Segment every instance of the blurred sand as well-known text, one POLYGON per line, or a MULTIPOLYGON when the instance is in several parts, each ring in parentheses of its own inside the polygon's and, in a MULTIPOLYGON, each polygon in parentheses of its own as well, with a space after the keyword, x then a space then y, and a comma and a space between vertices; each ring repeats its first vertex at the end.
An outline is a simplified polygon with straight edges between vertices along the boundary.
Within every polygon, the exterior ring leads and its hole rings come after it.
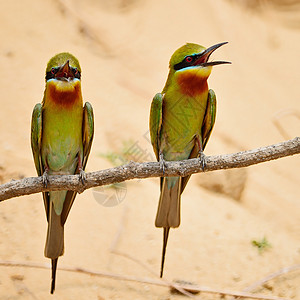
MULTIPOLYGON (((299 56, 300 50, 299 27, 285 23, 287 14, 293 15, 294 22, 300 16, 297 10, 282 13, 275 9, 256 12, 237 5, 232 1, 160 1, 156 0, 70 1, 1 1, 0 58, 2 74, 0 82, 1 97, 0 124, 0 179, 2 183, 15 178, 36 176, 30 146, 30 124, 32 108, 42 99, 44 87, 44 72, 48 58, 61 51, 69 51, 78 57, 83 71, 82 78, 84 98, 93 104, 95 116, 95 139, 86 171, 94 171, 113 166, 100 154, 121 151, 125 140, 146 152, 138 160, 153 160, 153 153, 148 138, 148 116, 152 96, 163 89, 168 70, 168 61, 174 50, 186 42, 193 42, 208 46, 225 40, 230 43, 214 53, 213 58, 232 61, 232 65, 215 67, 208 83, 217 93, 218 107, 216 126, 206 149, 206 155, 226 153, 255 148, 284 140, 272 122, 276 113, 288 109, 299 110, 299 56)), ((298 155, 236 171, 226 181, 227 173, 194 175, 182 198, 182 223, 180 228, 170 232, 165 268, 165 279, 181 279, 218 289, 241 290, 267 275, 284 267, 300 263, 299 174, 300 163, 298 155), (265 236, 272 246, 261 254, 251 244, 251 240, 260 240, 265 236), (217 183, 202 187, 204 181, 217 183)), ((66 248, 65 254, 59 261, 59 266, 72 266, 139 277, 155 277, 141 266, 126 258, 109 252, 117 234, 121 233, 116 249, 137 259, 159 274, 162 237, 162 230, 153 227, 159 192, 159 179, 126 182, 126 198, 120 205, 109 208, 99 204, 90 189, 78 196, 66 224, 65 240, 66 248)), ((182 295, 170 295, 168 289, 144 284, 98 278, 58 271, 55 296, 50 296, 50 270, 0 267, 0 299, 183 299, 182 295)), ((0 260, 7 260, 50 263, 43 255, 46 232, 46 222, 42 198, 40 193, 6 201, 0 204, 0 260)), ((279 278, 257 292, 294 299, 300 299, 300 271, 279 278)), ((299 119, 287 115, 280 122, 291 138, 299 134, 299 119)), ((203 295, 203 299, 219 299, 219 296, 203 295)))

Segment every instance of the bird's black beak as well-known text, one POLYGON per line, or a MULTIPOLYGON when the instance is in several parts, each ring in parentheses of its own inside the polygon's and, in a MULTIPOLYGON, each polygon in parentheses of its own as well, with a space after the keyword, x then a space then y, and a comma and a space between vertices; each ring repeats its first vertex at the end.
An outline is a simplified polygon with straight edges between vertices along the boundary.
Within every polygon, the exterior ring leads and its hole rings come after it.
POLYGON ((197 60, 196 60, 194 65, 196 65, 203 66, 203 67, 216 65, 223 64, 231 64, 231 62, 223 61, 216 61, 208 62, 208 60, 211 54, 217 49, 223 45, 227 44, 229 42, 221 42, 223 43, 219 43, 208 48, 203 52, 198 54, 197 56, 198 56, 197 60))
POLYGON ((70 78, 74 78, 74 75, 71 69, 69 64, 69 60, 67 60, 67 62, 62 66, 60 68, 56 74, 55 73, 55 77, 56 79, 65 80, 69 80, 70 78))

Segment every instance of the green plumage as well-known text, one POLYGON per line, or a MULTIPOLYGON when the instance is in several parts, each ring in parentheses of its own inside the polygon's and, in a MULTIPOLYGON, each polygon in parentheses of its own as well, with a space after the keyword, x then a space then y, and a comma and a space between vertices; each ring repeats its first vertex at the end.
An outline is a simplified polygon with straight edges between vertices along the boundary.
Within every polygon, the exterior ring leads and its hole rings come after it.
POLYGON ((78 69, 78 70, 81 74, 81 68, 78 60, 75 56, 70 53, 66 52, 62 52, 52 57, 49 61, 46 68, 46 72, 50 72, 53 67, 61 66, 66 63, 67 59, 68 60, 70 61, 70 65, 78 69))

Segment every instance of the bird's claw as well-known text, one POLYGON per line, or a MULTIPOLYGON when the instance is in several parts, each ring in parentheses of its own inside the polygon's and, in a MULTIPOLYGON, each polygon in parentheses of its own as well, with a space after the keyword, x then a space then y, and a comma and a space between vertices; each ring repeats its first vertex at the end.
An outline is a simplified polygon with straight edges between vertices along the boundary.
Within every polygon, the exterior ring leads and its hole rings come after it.
POLYGON ((159 156, 160 169, 162 170, 164 176, 165 172, 166 164, 165 162, 166 162, 163 157, 163 155, 161 152, 159 156))
POLYGON ((203 172, 205 170, 206 166, 206 157, 204 153, 202 152, 204 151, 200 151, 199 154, 200 165, 203 172))
POLYGON ((86 182, 86 175, 85 171, 81 168, 79 168, 79 179, 84 186, 86 182))
POLYGON ((48 170, 45 170, 42 176, 42 181, 44 189, 45 187, 46 189, 49 182, 48 171, 48 170))
POLYGON ((165 160, 160 160, 159 164, 160 162, 160 168, 162 171, 164 176, 165 172, 166 164, 165 165, 165 160))

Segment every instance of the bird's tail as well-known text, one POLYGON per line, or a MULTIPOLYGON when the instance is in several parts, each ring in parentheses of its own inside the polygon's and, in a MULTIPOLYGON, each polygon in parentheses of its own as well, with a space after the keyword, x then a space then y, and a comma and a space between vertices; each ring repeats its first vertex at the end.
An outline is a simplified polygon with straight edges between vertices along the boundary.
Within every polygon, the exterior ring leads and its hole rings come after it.
POLYGON ((155 222, 155 227, 164 227, 163 246, 162 253, 161 268, 160 277, 163 277, 163 272, 166 250, 170 227, 177 228, 180 224, 180 202, 182 177, 167 177, 163 179, 163 180, 159 202, 158 209, 155 222))
POLYGON ((52 275, 51 288, 50 293, 53 294, 55 289, 56 272, 57 266, 58 258, 54 259, 51 259, 52 269, 52 275))
POLYGON ((64 228, 61 222, 61 216, 56 214, 52 200, 50 203, 49 212, 48 226, 46 244, 44 253, 46 257, 51 258, 52 262, 52 277, 51 290, 51 294, 53 294, 55 287, 55 283, 57 263, 59 256, 63 255, 64 251, 64 228))
POLYGON ((163 230, 164 230, 163 233, 163 245, 162 252, 161 265, 160 276, 162 279, 163 275, 164 266, 165 258, 166 249, 168 238, 170 227, 164 227, 163 230))

